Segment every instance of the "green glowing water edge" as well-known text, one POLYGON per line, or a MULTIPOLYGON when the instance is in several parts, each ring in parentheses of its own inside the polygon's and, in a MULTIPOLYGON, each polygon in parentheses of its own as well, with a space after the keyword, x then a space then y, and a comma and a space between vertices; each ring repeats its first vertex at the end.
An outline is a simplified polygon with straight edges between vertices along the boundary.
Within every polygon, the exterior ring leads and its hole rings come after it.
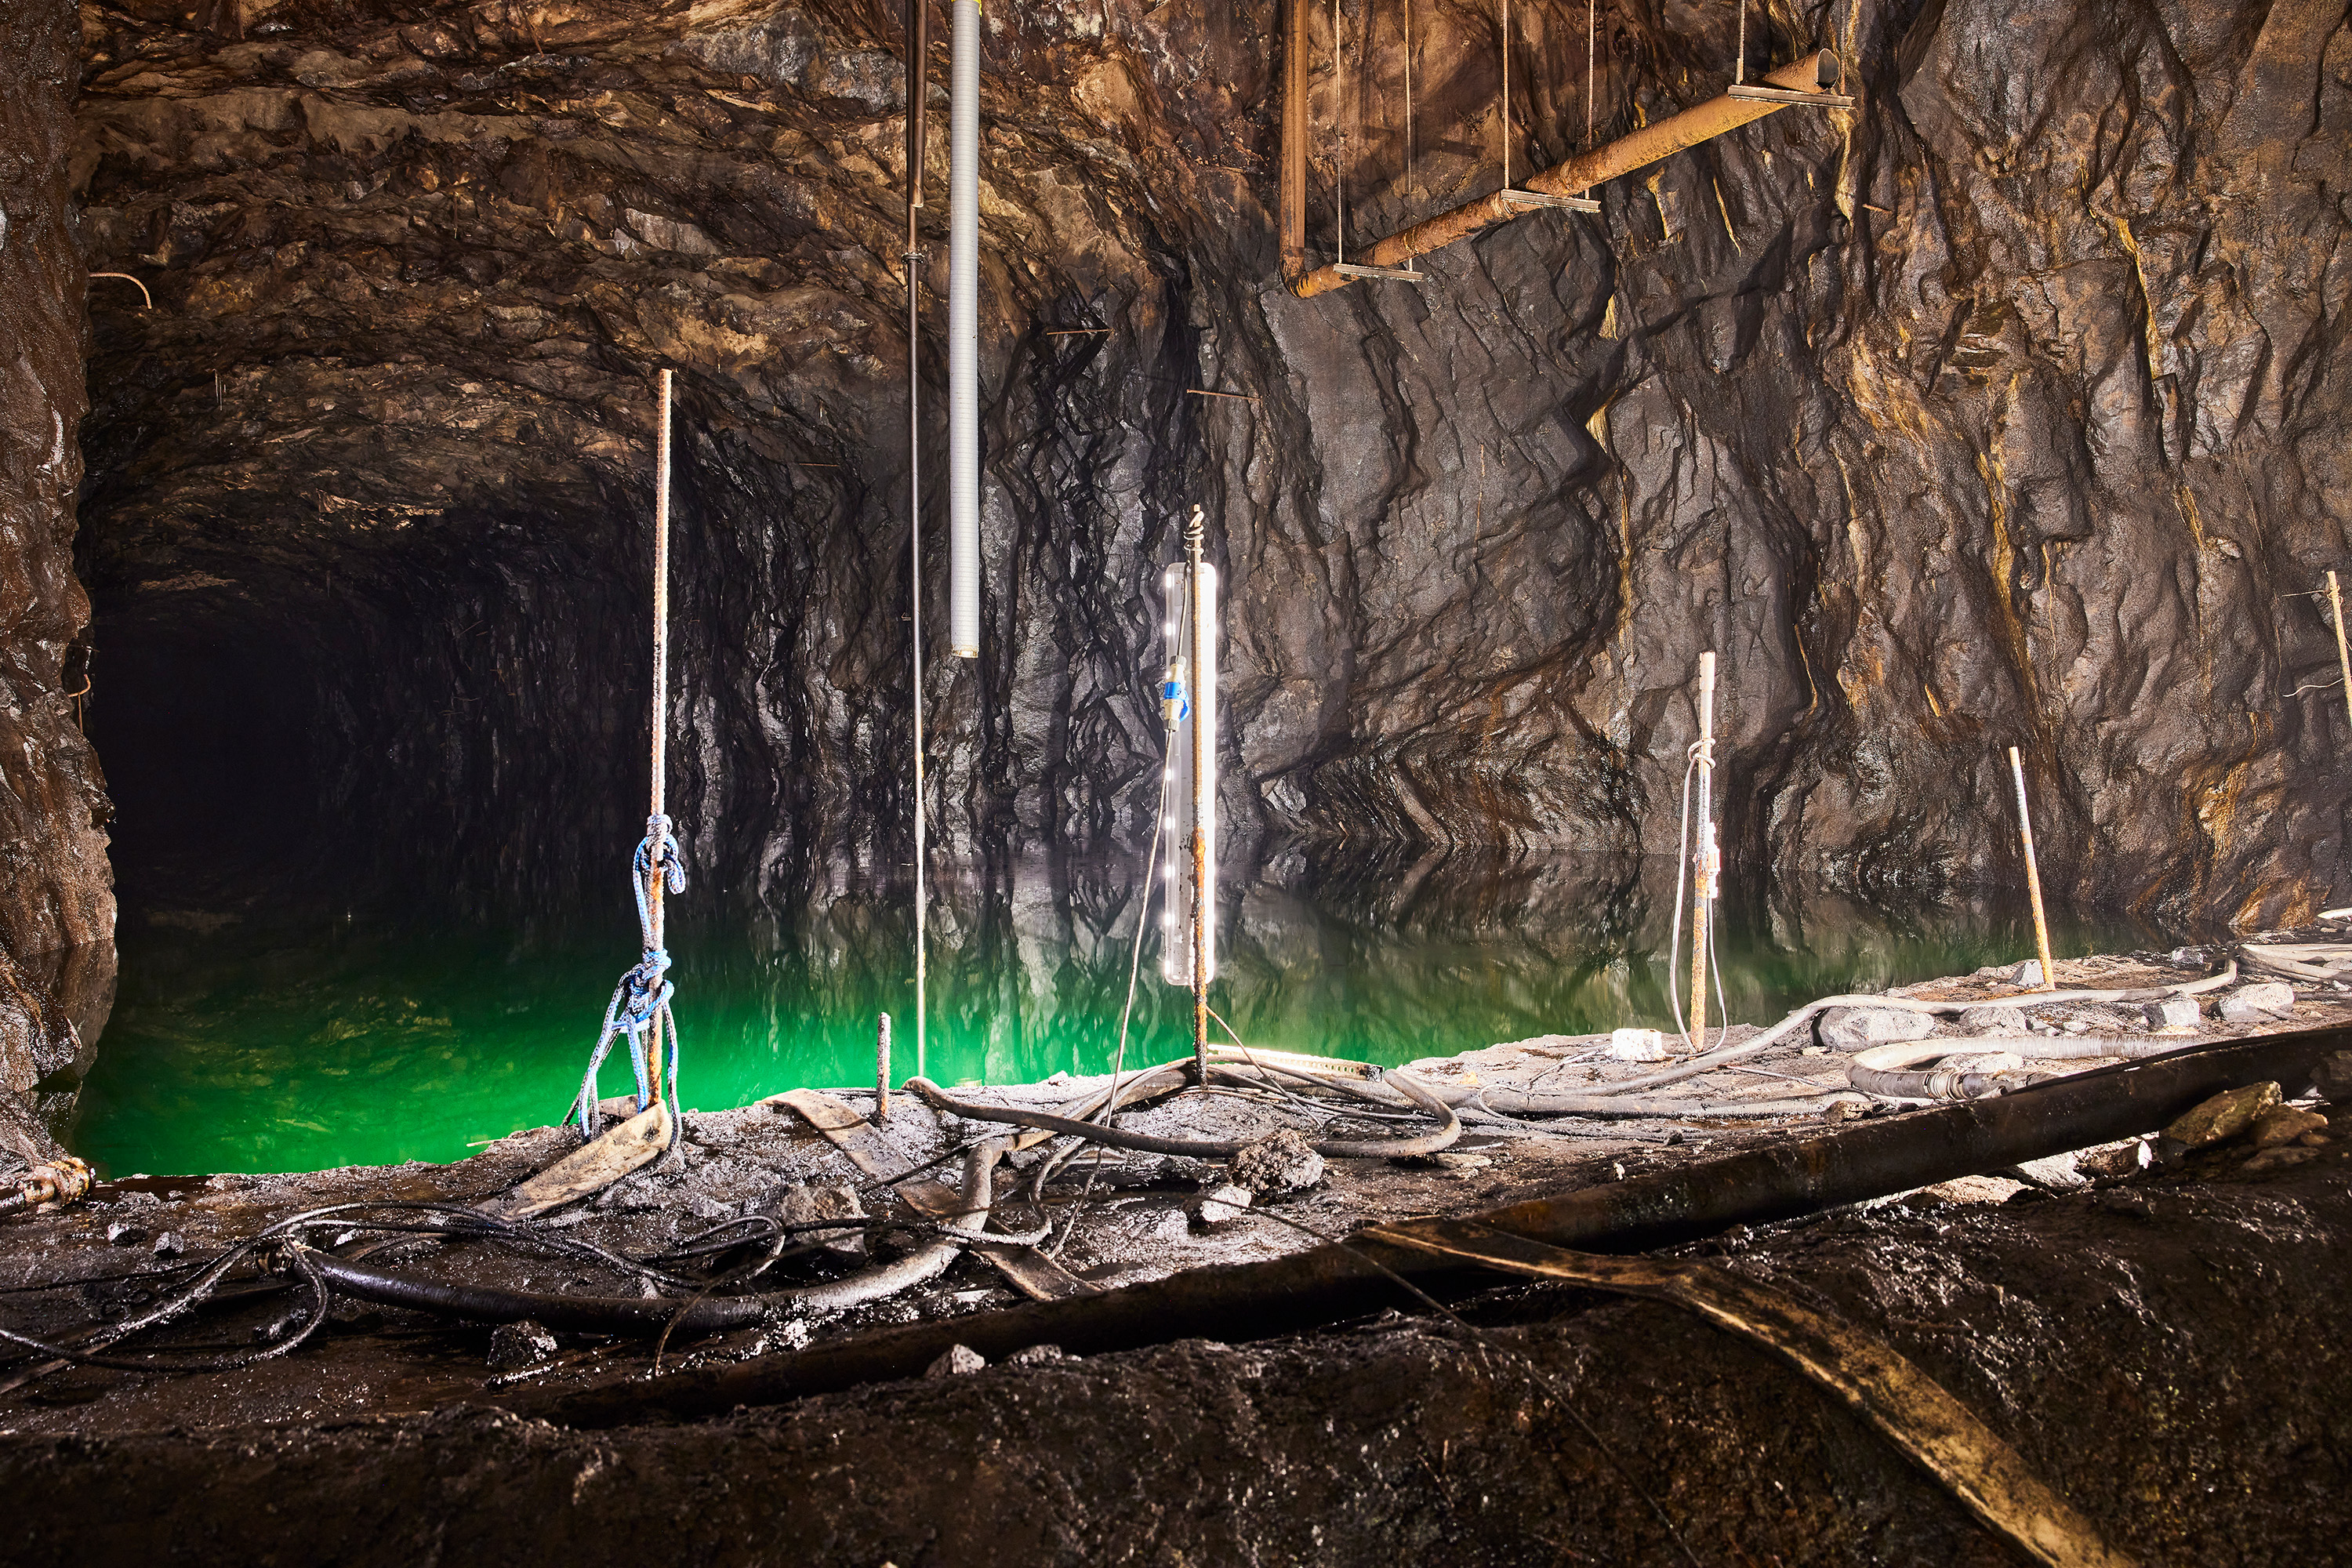
MULTIPOLYGON (((599 921, 553 934, 341 918, 264 930, 150 910, 124 921, 120 994, 79 1105, 72 1143, 107 1173, 275 1172, 461 1158, 478 1142, 559 1120, 568 1110, 614 979, 634 955, 634 926, 599 921)), ((1660 931, 1643 940, 1579 938, 1570 921, 1484 910, 1450 924, 1419 910, 1409 931, 1264 889, 1244 899, 1224 946, 1213 1003, 1251 1045, 1393 1064, 1512 1039, 1669 1022, 1660 931)), ((873 1082, 875 1015, 897 1015, 896 1077, 915 1070, 911 991, 900 910, 879 899, 839 902, 790 941, 769 927, 674 927, 685 1104, 695 1109, 731 1108, 798 1085, 856 1086, 873 1082)), ((1011 1082, 1106 1070, 1114 1053, 1129 957, 1127 920, 1104 935, 1064 910, 1022 921, 1003 909, 952 925, 934 941, 927 1068, 940 1081, 1011 1082)), ((1820 994, 1960 973, 2032 952, 2030 927, 1966 910, 1933 910, 1896 925, 1882 913, 1811 906, 1802 939, 1729 922, 1719 942, 1722 981, 1735 1021, 1765 1022, 1820 994)), ((1161 983, 1147 942, 1128 1060, 1168 1059, 1189 1050, 1189 998, 1161 983)), ((2060 921, 2060 952, 2130 949, 2156 939, 2121 921, 2076 916, 2060 921)), ((604 1067, 601 1093, 630 1092, 625 1048, 604 1067)))

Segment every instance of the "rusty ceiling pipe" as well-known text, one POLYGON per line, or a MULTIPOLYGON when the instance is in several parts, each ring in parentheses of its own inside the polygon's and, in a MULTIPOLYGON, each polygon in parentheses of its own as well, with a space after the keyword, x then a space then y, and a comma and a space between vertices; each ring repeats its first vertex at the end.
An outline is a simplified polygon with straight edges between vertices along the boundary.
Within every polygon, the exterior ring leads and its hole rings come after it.
POLYGON ((1307 7, 1311 0, 1286 0, 1286 32, 1284 48, 1280 182, 1278 195, 1282 276, 1287 280, 1297 279, 1306 270, 1306 182, 1309 133, 1307 120, 1307 7))
MULTIPOLYGON (((1786 101, 1734 96, 1728 92, 1606 145, 1568 160, 1528 180, 1527 189, 1555 196, 1577 195, 1789 107, 1786 101)), ((1392 268, 1530 211, 1496 192, 1375 242, 1367 258, 1372 266, 1392 268)), ((1767 86, 1834 100, 1839 70, 1835 55, 1822 50, 1764 77, 1767 86)), ((1293 293, 1309 299, 1345 286, 1352 279, 1328 264, 1290 280, 1293 293)))

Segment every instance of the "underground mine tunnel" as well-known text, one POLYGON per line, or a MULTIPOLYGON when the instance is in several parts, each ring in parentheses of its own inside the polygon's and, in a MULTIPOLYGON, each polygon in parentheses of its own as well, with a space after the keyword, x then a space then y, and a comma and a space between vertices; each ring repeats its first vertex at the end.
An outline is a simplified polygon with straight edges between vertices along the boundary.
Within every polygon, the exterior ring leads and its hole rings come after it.
POLYGON ((8 1561, 603 1562, 663 1546, 739 1563, 2252 1563, 2333 1561, 2347 1528, 2352 886, 2345 843, 2352 659, 2342 633, 2352 35, 2345 5, 2266 0, 2008 8, 1976 0, 14 0, 0 32, 0 1405, 8 1561))

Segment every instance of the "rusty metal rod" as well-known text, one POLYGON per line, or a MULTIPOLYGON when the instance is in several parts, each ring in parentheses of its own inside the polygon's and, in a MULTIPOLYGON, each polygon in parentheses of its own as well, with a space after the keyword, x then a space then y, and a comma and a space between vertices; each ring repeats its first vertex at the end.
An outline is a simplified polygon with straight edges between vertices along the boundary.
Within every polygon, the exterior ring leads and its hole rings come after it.
POLYGON ((2042 984, 2036 990, 2055 991, 2054 967, 2039 873, 2025 779, 2020 749, 2012 745, 2010 749, 2029 895, 2042 970, 2042 984))
MULTIPOLYGON (((1784 103, 1736 98, 1725 94, 1529 177, 1525 189, 1564 197, 1635 171, 1789 107, 1784 103)), ((1394 267, 1533 210, 1509 202, 1499 190, 1377 241, 1366 259, 1375 266, 1394 267)), ((1838 80, 1836 58, 1826 50, 1770 73, 1762 80, 1769 86, 1807 92, 1824 93, 1838 80)), ((1330 265, 1292 277, 1291 289, 1299 298, 1312 298, 1344 286, 1351 279, 1330 265)))
POLYGON ((1311 0, 1286 0, 1282 118, 1278 199, 1282 270, 1286 279, 1298 274, 1306 265, 1306 204, 1309 129, 1307 122, 1307 8, 1311 0))

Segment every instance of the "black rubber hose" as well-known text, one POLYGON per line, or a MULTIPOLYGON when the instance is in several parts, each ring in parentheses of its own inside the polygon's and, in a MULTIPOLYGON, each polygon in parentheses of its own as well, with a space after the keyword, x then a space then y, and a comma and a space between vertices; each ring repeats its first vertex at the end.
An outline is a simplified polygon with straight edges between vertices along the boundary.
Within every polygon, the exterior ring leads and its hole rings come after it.
MULTIPOLYGON (((2174 1054, 2059 1079, 1997 1098, 1853 1123, 1811 1137, 1781 1139, 1743 1153, 1593 1186, 1476 1215, 1481 1224, 1555 1245, 1603 1253, 1638 1251, 1713 1235, 1735 1224, 1761 1225, 2158 1130, 2215 1092, 2274 1079, 2292 1096, 2307 1087, 2320 1060, 2352 1047, 2352 1029, 2337 1027, 2193 1046, 2174 1054)), ((593 1389, 523 1407, 550 1419, 586 1427, 724 1415, 728 1410, 915 1375, 959 1343, 994 1360, 1032 1345, 1054 1344, 1078 1355, 1123 1351, 1192 1337, 1244 1342, 1359 1317, 1412 1300, 1381 1268, 1435 1290, 1465 1290, 1481 1277, 1424 1253, 1359 1240, 1250 1264, 1200 1268, 1097 1295, 908 1325, 801 1352, 677 1374, 656 1384, 593 1389)))

